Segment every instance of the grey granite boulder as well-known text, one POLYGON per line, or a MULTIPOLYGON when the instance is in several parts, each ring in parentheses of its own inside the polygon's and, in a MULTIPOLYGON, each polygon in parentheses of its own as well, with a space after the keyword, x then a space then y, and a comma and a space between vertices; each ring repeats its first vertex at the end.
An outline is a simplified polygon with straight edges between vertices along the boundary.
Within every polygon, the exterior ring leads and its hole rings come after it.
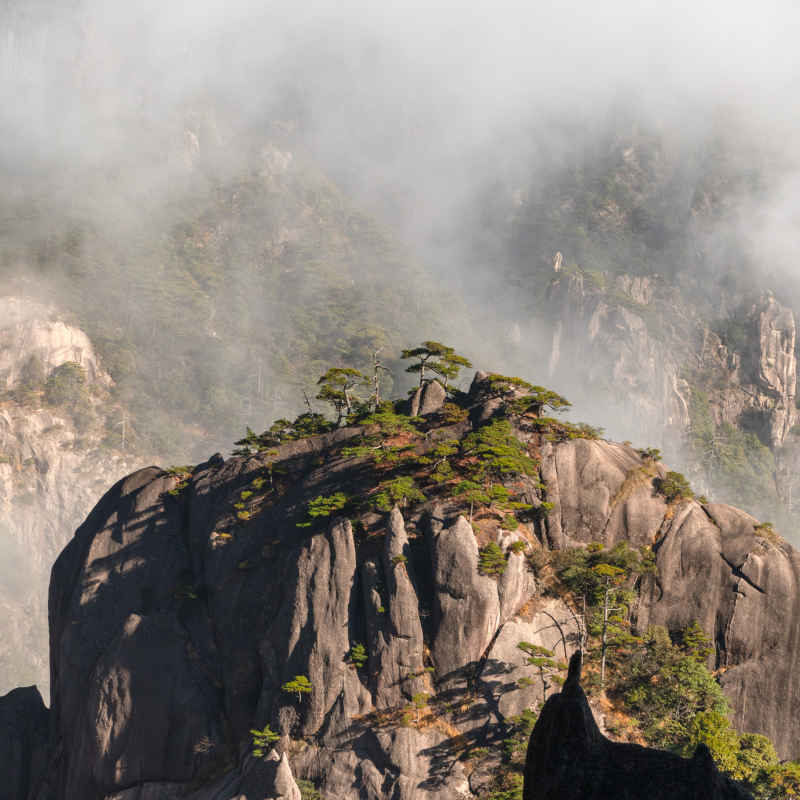
POLYGON ((435 380, 431 380, 426 383, 415 391, 410 400, 410 415, 413 417, 434 414, 442 408, 446 400, 447 392, 439 381, 435 380))

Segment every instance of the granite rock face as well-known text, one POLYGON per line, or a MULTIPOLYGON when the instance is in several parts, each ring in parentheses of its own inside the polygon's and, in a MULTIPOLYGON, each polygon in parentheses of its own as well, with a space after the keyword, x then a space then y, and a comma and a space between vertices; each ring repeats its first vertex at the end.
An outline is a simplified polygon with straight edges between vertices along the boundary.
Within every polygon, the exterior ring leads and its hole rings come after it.
POLYGON ((794 722, 800 713, 800 677, 793 665, 797 657, 800 613, 800 554, 786 542, 755 528, 757 521, 744 512, 725 505, 687 503, 665 524, 663 536, 656 549, 658 578, 648 578, 642 592, 639 625, 658 624, 675 630, 695 620, 716 639, 716 651, 709 666, 722 670, 721 683, 733 709, 732 721, 739 730, 761 732, 772 739, 781 758, 795 758, 800 751, 800 731, 794 722))
POLYGON ((510 552, 508 574, 500 581, 477 572, 478 542, 471 526, 450 508, 432 508, 407 518, 396 508, 382 519, 385 531, 380 549, 357 552, 353 526, 342 518, 309 535, 295 525, 308 497, 331 493, 334 486, 372 479, 355 460, 314 467, 320 452, 344 443, 356 433, 344 430, 280 447, 279 458, 295 484, 280 507, 263 507, 250 525, 236 523, 231 504, 266 468, 261 456, 227 461, 217 457, 197 467, 188 479, 151 468, 132 474, 109 491, 78 531, 53 568, 50 599, 53 701, 53 752, 41 800, 78 796, 90 798, 128 797, 129 792, 170 793, 209 777, 209 798, 215 797, 214 775, 227 769, 228 786, 262 792, 257 771, 246 782, 241 755, 249 749, 250 729, 268 724, 281 735, 281 750, 289 752, 293 767, 328 795, 345 799, 450 800, 454 774, 469 797, 469 780, 461 764, 445 768, 456 734, 474 738, 524 707, 528 697, 513 682, 497 680, 502 671, 521 671, 520 658, 492 645, 508 626, 505 642, 523 620, 552 629, 550 618, 517 616, 536 589, 524 556, 510 552), (413 724, 404 728, 382 722, 383 714, 396 719, 415 695, 433 695, 449 684, 454 706, 471 686, 481 685, 481 699, 446 726, 421 724, 429 709, 411 710, 413 724), (281 688, 298 674, 309 677, 313 692, 299 697, 281 688), (370 660, 361 670, 349 661, 350 648, 364 641, 370 660), (297 752, 300 736, 308 744, 297 752))
POLYGON ((670 753, 627 743, 612 742, 600 733, 580 683, 580 652, 573 656, 568 677, 561 692, 549 698, 541 712, 530 739, 526 758, 523 800, 671 800, 752 800, 751 795, 719 773, 707 748, 701 744, 692 759, 684 759, 670 753))
MULTIPOLYGON (((281 445, 275 451, 226 460, 217 455, 184 475, 147 467, 119 482, 99 502, 54 565, 50 590, 51 669, 53 692, 47 768, 35 800, 171 800, 181 795, 201 800, 282 796, 269 780, 266 767, 250 757, 251 729, 270 725, 293 774, 314 784, 323 796, 352 800, 459 800, 486 796, 488 771, 461 760, 463 750, 502 740, 507 721, 554 692, 525 661, 521 640, 546 647, 566 661, 580 642, 579 623, 564 600, 543 595, 524 553, 596 542, 654 546, 660 576, 643 586, 637 625, 660 624, 677 630, 696 618, 716 641, 712 666, 725 666, 723 683, 742 729, 770 734, 784 758, 800 754, 796 680, 789 670, 798 635, 798 553, 755 528, 755 519, 727 506, 684 501, 667 505, 656 487, 666 468, 643 458, 631 447, 597 440, 533 441, 531 432, 518 431, 521 442, 536 449, 540 474, 519 487, 527 503, 548 509, 510 531, 502 529, 503 514, 484 513, 470 525, 462 504, 448 495, 408 508, 308 524, 309 500, 341 491, 356 497, 376 487, 373 462, 340 453, 361 430, 349 428, 281 445), (480 548, 493 541, 507 554, 502 576, 481 574, 480 548), (312 691, 298 694, 283 688, 299 674, 308 678, 312 691), (350 654, 363 643, 369 660, 358 665, 350 654), (282 484, 279 492, 270 490, 271 476, 282 484)), ((469 430, 466 421, 419 439, 422 449, 469 430)), ((491 414, 490 398, 478 396, 478 415, 491 414)))
POLYGON ((500 619, 500 603, 496 581, 478 572, 478 545, 472 529, 466 519, 459 517, 453 525, 434 532, 432 545, 435 592, 434 622, 435 632, 432 649, 432 655, 438 674, 444 678, 455 677, 465 665, 478 663, 499 627, 500 619))
POLYGON ((795 402, 797 371, 795 348, 796 326, 793 312, 767 293, 738 313, 743 338, 736 349, 726 343, 681 299, 675 289, 652 277, 618 275, 602 287, 579 271, 554 279, 549 298, 554 321, 550 354, 549 371, 572 386, 576 380, 574 363, 584 364, 575 393, 591 392, 613 403, 618 415, 615 431, 634 440, 666 446, 670 439, 684 434, 690 424, 691 385, 686 378, 687 371, 718 376, 709 398, 716 423, 744 424, 746 429, 760 428, 761 437, 775 449, 783 444, 796 418, 795 402))

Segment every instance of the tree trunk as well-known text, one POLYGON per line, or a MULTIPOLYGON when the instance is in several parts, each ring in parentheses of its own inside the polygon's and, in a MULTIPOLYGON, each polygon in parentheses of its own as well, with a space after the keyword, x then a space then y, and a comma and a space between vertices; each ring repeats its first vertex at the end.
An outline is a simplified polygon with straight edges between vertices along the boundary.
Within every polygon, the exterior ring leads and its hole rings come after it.
POLYGON ((604 594, 603 607, 603 620, 601 644, 601 687, 604 688, 605 684, 605 671, 606 659, 607 637, 608 613, 609 608, 608 604, 609 596, 609 587, 607 583, 604 594))

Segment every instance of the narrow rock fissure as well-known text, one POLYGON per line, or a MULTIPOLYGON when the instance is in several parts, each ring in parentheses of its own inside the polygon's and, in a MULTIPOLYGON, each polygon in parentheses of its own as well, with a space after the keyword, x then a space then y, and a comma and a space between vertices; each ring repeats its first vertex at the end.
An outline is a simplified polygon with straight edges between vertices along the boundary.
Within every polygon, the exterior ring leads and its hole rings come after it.
POLYGON ((725 562, 731 570, 733 575, 745 581, 750 586, 762 594, 766 594, 765 590, 754 582, 741 570, 741 566, 736 566, 724 556, 721 552, 720 556, 725 562))

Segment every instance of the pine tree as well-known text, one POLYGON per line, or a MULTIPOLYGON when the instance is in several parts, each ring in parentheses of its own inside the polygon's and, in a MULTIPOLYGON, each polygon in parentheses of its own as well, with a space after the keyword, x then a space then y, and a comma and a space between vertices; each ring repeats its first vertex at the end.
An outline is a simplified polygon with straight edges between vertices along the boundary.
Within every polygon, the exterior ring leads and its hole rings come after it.
POLYGON ((337 416, 336 425, 340 425, 343 418, 352 413, 354 404, 359 400, 354 393, 354 388, 365 382, 365 377, 360 371, 349 367, 342 368, 332 367, 327 370, 325 374, 318 379, 317 383, 321 388, 316 398, 331 404, 337 416))
POLYGON ((296 675, 293 680, 287 682, 282 685, 282 691, 289 693, 293 693, 297 694, 298 703, 302 700, 302 695, 305 694, 311 693, 313 687, 308 677, 304 675, 296 675))
POLYGON ((528 655, 527 662, 528 664, 537 668, 542 686, 542 703, 546 702, 546 696, 547 690, 552 684, 547 682, 548 677, 555 676, 554 682, 559 682, 558 677, 558 673, 563 671, 567 668, 566 664, 557 660, 552 651, 542 646, 537 645, 524 641, 517 643, 518 648, 528 655))
POLYGON ((265 725, 264 730, 252 729, 250 731, 252 738, 252 753, 255 758, 261 758, 266 759, 270 748, 272 744, 280 739, 280 735, 271 730, 270 725, 265 725))
POLYGON ((430 371, 440 378, 445 390, 450 379, 456 379, 462 367, 470 368, 473 364, 466 358, 456 353, 453 348, 436 341, 428 340, 423 342, 421 346, 410 349, 404 349, 401 354, 401 358, 418 360, 405 369, 408 373, 419 373, 419 385, 421 388, 426 381, 426 370, 430 371))

